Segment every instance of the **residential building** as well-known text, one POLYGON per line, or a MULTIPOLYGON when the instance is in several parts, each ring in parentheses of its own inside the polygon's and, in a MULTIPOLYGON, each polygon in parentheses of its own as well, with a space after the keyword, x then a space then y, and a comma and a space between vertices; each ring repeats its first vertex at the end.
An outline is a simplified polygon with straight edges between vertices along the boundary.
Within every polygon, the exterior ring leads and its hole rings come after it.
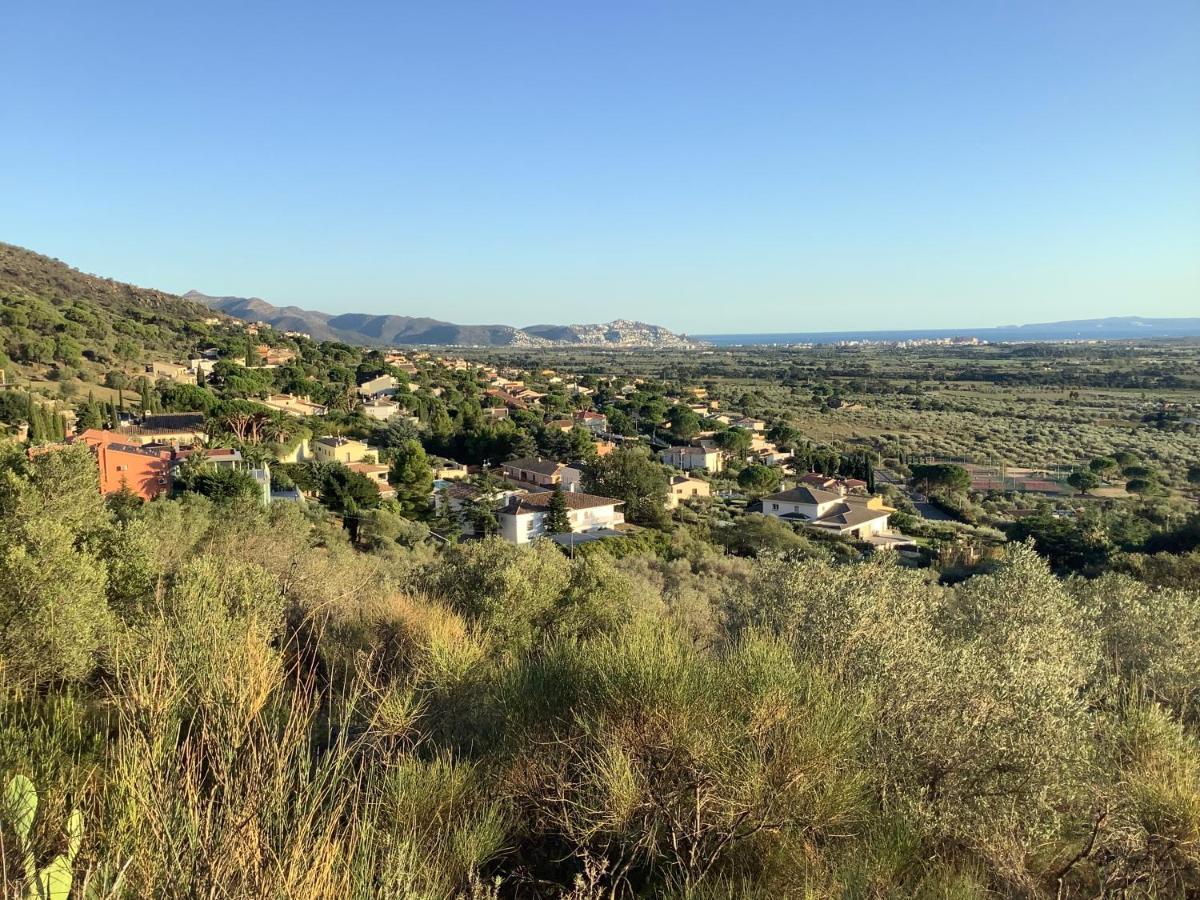
POLYGON ((605 414, 589 410, 575 412, 574 419, 578 424, 594 433, 602 433, 608 431, 608 420, 605 414))
POLYGON ((264 399, 255 401, 271 409, 297 416, 324 416, 328 411, 325 406, 314 403, 306 397, 300 397, 288 394, 273 394, 264 399))
POLYGON ((289 349, 283 348, 273 348, 264 344, 260 344, 255 348, 255 352, 262 362, 264 367, 276 367, 290 362, 296 358, 295 352, 289 349))
POLYGON ((573 492, 583 492, 583 481, 585 466, 584 462, 575 462, 562 468, 559 473, 559 485, 563 490, 573 492))
POLYGON ((708 482, 686 475, 675 475, 670 478, 666 505, 668 509, 675 509, 684 501, 711 498, 711 488, 708 482))
POLYGON ((398 414, 402 409, 399 404, 384 397, 374 398, 362 403, 360 408, 363 414, 372 419, 379 421, 385 421, 398 414))
POLYGON ((724 466, 721 451, 714 446, 704 446, 682 445, 666 448, 659 452, 660 459, 665 464, 686 471, 705 470, 715 473, 720 472, 724 466))
POLYGON ((154 414, 142 416, 140 422, 120 426, 118 433, 124 443, 136 446, 159 444, 177 447, 189 446, 202 442, 206 435, 204 414, 200 412, 188 413, 154 414))
POLYGON ((439 515, 444 515, 446 503, 450 513, 455 517, 464 536, 472 536, 477 533, 474 521, 466 514, 473 506, 485 504, 498 508, 506 503, 510 497, 521 492, 514 490, 507 490, 485 495, 483 490, 477 486, 464 481, 434 480, 431 499, 435 512, 439 515))
POLYGON ((181 383, 195 383, 195 377, 186 365, 158 361, 149 363, 144 366, 144 373, 153 380, 160 379, 165 379, 181 383))
POLYGON ((207 379, 212 373, 217 360, 202 357, 188 359, 188 371, 190 376, 194 379, 201 377, 207 379))
POLYGON ((792 458, 792 453, 781 450, 771 444, 768 444, 763 447, 755 451, 753 455, 753 461, 766 466, 776 466, 785 463, 792 458))
POLYGON ((751 417, 742 417, 733 420, 732 426, 746 429, 753 432, 763 432, 766 428, 766 424, 763 420, 751 417))
POLYGON ((467 479, 469 472, 467 465, 452 461, 447 461, 433 466, 433 476, 435 480, 454 481, 467 479))
POLYGON ((864 492, 868 487, 867 482, 859 479, 837 476, 830 476, 819 473, 809 472, 800 477, 800 482, 805 485, 827 491, 856 492, 864 492))
POLYGON ((181 450, 176 456, 176 460, 182 460, 197 452, 202 452, 205 463, 216 467, 244 471, 253 478, 258 488, 260 502, 267 506, 272 500, 270 467, 266 463, 261 467, 254 466, 245 461, 240 450, 229 448, 203 450, 181 450))
POLYGON ((502 464, 502 472, 504 477, 515 482, 544 487, 550 487, 559 483, 564 465, 555 461, 528 457, 511 460, 502 464))
POLYGON ((171 470, 175 462, 175 451, 169 448, 149 448, 129 443, 122 434, 96 429, 87 429, 70 441, 86 443, 92 450, 97 462, 101 494, 109 494, 127 488, 147 501, 169 492, 171 470))
POLYGON ((365 399, 374 399, 392 396, 398 391, 398 381, 394 376, 385 373, 367 381, 358 386, 358 394, 365 399))
MULTIPOLYGON (((545 525, 554 491, 512 495, 497 514, 501 537, 512 543, 523 544, 546 535, 545 525)), ((623 515, 615 509, 622 501, 584 493, 562 491, 561 495, 566 503, 568 519, 572 534, 591 534, 599 536, 612 536, 620 534, 614 529, 625 521, 623 515)))
POLYGON ((502 389, 496 388, 485 390, 485 395, 498 400, 506 407, 511 410, 521 410, 528 409, 528 403, 502 389))
POLYGON ((360 462, 347 463, 347 468, 369 479, 380 493, 381 498, 390 499, 396 497, 396 492, 387 479, 391 468, 383 464, 360 462))
POLYGON ((374 450, 364 443, 360 441, 345 437, 325 436, 312 441, 313 452, 316 459, 321 462, 338 462, 343 464, 360 463, 369 460, 374 462, 377 458, 374 450))
POLYGON ((762 509, 764 514, 788 521, 797 522, 811 529, 864 540, 889 534, 888 519, 894 509, 885 505, 879 496, 864 497, 844 494, 840 491, 831 491, 803 485, 762 498, 762 509))

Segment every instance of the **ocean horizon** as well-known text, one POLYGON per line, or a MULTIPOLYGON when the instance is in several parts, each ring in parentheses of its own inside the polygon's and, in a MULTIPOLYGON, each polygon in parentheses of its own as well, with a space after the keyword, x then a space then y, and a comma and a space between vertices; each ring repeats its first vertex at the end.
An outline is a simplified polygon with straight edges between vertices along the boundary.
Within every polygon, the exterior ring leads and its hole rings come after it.
POLYGON ((850 341, 890 342, 963 338, 994 342, 1046 342, 1084 340, 1125 340, 1200 337, 1200 318, 1162 318, 1121 317, 1068 322, 972 328, 936 329, 872 330, 810 332, 691 334, 693 338, 718 346, 815 344, 832 344, 850 341))

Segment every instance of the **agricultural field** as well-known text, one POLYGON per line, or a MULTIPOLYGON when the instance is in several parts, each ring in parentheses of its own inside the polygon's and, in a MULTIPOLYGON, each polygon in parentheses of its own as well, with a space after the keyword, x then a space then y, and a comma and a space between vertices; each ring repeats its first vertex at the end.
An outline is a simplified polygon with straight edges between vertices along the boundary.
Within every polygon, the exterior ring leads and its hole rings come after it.
POLYGON ((557 366, 573 371, 701 385, 724 406, 771 420, 785 420, 814 443, 870 448, 885 458, 937 458, 997 466, 1067 471, 1096 457, 1127 451, 1156 467, 1167 484, 1183 484, 1188 467, 1200 461, 1200 342, 1149 342, 1145 343, 1000 345, 969 347, 734 348, 691 353, 640 353, 558 352, 488 354, 508 364, 557 366))

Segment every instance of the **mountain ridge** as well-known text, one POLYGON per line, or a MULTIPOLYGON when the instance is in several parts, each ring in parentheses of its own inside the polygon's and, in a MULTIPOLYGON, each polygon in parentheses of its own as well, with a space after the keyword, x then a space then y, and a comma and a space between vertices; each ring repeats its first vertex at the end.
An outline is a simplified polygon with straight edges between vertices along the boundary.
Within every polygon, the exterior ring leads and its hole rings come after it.
POLYGON ((425 345, 505 347, 597 346, 664 349, 696 346, 696 342, 661 326, 621 319, 605 323, 564 325, 544 324, 522 327, 507 325, 461 325, 428 317, 416 317, 382 314, 351 313, 333 314, 291 306, 276 306, 260 298, 208 295, 194 289, 183 294, 184 299, 244 320, 265 322, 278 330, 308 333, 315 339, 378 345, 420 344, 425 345))

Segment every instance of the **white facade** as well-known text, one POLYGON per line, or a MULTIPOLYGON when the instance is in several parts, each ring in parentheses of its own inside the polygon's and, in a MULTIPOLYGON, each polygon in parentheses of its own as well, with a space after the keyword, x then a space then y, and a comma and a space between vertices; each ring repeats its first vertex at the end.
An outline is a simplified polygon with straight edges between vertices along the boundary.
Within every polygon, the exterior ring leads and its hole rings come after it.
MULTIPOLYGON (((515 544, 525 544, 537 538, 547 536, 544 525, 549 512, 541 501, 551 492, 511 498, 508 505, 497 514, 500 536, 505 540, 515 544), (525 501, 529 497, 537 498, 540 508, 533 508, 525 501)), ((624 522, 623 514, 615 510, 620 501, 604 498, 590 498, 590 502, 575 508, 568 507, 567 516, 573 533, 579 534, 596 531, 613 529, 624 522)), ((589 496, 575 493, 567 496, 577 498, 589 496)))

